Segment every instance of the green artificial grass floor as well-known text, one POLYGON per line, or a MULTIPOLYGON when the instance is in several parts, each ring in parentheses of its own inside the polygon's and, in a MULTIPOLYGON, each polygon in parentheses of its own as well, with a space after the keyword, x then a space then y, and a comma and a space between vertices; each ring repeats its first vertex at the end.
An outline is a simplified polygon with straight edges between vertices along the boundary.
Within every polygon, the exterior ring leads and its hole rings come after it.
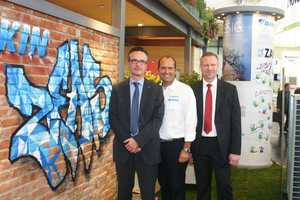
MULTIPOLYGON (((233 191, 233 200, 241 200, 245 199, 250 200, 280 200, 281 198, 280 186, 281 166, 273 161, 273 165, 269 168, 255 169, 248 169, 232 167, 232 176, 231 176, 233 191)), ((192 185, 186 184, 186 200, 192 200, 197 199, 196 185, 192 185)), ((215 178, 213 174, 212 189, 212 200, 217 200, 217 195, 215 178)), ((283 168, 283 189, 287 188, 286 187, 286 168, 283 168)), ((160 191, 156 195, 158 198, 158 200, 161 200, 161 196, 160 191)), ((283 194, 283 200, 288 199, 286 194, 283 194)))

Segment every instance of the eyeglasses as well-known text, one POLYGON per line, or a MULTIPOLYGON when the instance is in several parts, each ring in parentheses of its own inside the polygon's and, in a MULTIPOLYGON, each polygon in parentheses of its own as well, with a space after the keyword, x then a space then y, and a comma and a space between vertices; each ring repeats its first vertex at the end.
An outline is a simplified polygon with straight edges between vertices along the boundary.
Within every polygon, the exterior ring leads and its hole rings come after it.
POLYGON ((141 60, 133 59, 129 61, 133 64, 137 64, 139 61, 141 65, 144 65, 148 62, 144 60, 141 60))

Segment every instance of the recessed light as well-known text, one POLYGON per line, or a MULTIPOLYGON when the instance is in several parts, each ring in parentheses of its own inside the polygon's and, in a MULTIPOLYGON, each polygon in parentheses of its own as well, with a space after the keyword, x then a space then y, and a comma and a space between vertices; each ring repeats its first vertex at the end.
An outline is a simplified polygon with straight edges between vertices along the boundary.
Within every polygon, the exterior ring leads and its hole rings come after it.
POLYGON ((226 14, 224 13, 220 14, 223 16, 226 14))
POLYGON ((144 26, 144 21, 141 21, 141 22, 136 25, 138 26, 144 26))
POLYGON ((105 9, 105 5, 101 5, 99 6, 101 9, 105 9))
POLYGON ((259 11, 255 12, 258 13, 259 13, 259 11))
POLYGON ((219 18, 220 18, 220 16, 216 17, 219 18))
POLYGON ((241 12, 238 11, 235 13, 239 14, 241 12))
POLYGON ((271 14, 274 15, 276 15, 276 13, 271 14))
POLYGON ((277 16, 277 18, 282 18, 279 16, 277 16))

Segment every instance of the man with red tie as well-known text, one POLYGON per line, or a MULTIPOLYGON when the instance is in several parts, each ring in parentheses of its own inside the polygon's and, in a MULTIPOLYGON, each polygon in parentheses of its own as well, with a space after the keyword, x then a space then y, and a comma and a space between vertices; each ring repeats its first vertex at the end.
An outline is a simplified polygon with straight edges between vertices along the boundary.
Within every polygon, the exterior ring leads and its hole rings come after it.
POLYGON ((240 106, 236 87, 233 85, 217 79, 216 75, 219 69, 218 56, 211 52, 207 52, 201 57, 200 66, 203 76, 203 80, 199 81, 191 86, 194 92, 196 98, 197 106, 198 125, 196 130, 197 134, 195 140, 191 146, 193 157, 197 186, 197 200, 207 200, 211 199, 211 189, 212 169, 214 169, 216 178, 218 199, 227 200, 233 199, 233 196, 231 184, 231 165, 238 164, 241 151, 241 119, 240 106))

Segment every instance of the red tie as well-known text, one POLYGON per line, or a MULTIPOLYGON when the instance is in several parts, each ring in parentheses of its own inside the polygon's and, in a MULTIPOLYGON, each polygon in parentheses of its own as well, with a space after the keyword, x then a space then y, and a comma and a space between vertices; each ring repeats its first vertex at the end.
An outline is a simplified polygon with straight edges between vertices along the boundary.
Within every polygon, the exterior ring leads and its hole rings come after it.
POLYGON ((212 123, 211 125, 212 117, 212 94, 211 89, 210 89, 212 85, 211 84, 207 84, 208 88, 206 95, 205 105, 205 109, 204 124, 204 130, 206 133, 207 134, 211 132, 212 128, 212 123))

